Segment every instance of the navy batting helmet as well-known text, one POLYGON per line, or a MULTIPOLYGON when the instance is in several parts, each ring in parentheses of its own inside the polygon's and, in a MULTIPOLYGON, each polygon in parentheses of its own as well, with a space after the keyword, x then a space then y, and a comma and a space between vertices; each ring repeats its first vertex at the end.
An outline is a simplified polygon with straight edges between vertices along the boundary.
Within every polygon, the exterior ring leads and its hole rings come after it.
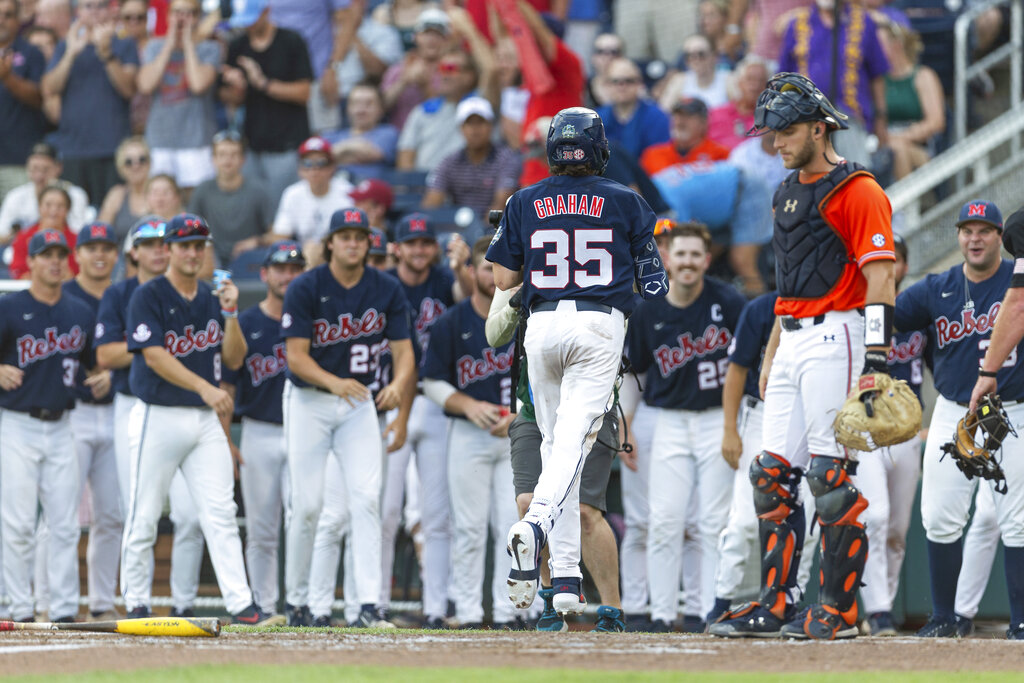
POLYGON ((799 122, 822 121, 832 130, 840 130, 849 128, 846 115, 841 113, 815 85, 811 80, 801 74, 786 72, 775 74, 769 81, 766 88, 759 96, 754 116, 754 125, 748 132, 749 137, 765 134, 770 130, 781 131, 799 122))
POLYGON ((603 174, 610 155, 609 146, 601 118, 595 111, 582 107, 574 107, 560 110, 551 121, 547 138, 547 157, 550 166, 567 165, 587 165, 598 175, 603 174))

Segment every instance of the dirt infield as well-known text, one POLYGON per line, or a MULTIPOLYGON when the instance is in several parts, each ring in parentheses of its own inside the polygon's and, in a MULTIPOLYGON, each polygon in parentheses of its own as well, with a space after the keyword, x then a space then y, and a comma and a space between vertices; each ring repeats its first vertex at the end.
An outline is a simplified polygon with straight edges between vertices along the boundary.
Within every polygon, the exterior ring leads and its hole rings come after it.
POLYGON ((419 667, 522 667, 524 653, 529 653, 530 666, 541 668, 571 667, 604 670, 668 670, 753 672, 818 671, 1020 671, 1024 666, 1024 643, 996 639, 924 640, 909 638, 866 638, 834 643, 758 640, 727 640, 704 636, 648 634, 554 634, 491 632, 421 633, 413 630, 384 635, 348 632, 298 633, 225 633, 217 639, 176 639, 76 633, 13 633, 0 635, 0 671, 2 675, 76 673, 80 672, 149 669, 198 664, 282 664, 375 665, 419 667), (572 652, 572 662, 566 661, 566 652, 572 652))

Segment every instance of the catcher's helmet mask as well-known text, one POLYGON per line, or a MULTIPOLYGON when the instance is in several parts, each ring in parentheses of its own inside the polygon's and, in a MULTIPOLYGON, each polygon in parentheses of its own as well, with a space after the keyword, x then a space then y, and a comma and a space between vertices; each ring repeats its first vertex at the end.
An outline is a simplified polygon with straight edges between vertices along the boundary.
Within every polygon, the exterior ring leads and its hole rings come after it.
POLYGON ((1019 437, 997 394, 990 394, 982 398, 974 412, 969 413, 959 421, 952 440, 941 446, 942 454, 940 461, 947 455, 951 456, 958 467, 969 480, 975 477, 992 480, 997 493, 1006 494, 1008 489, 1005 474, 1001 467, 1003 440, 1009 435, 1019 437), (964 450, 969 451, 969 457, 964 457, 964 450))
POLYGON ((553 117, 548 131, 546 149, 549 166, 587 166, 597 175, 603 174, 610 155, 609 146, 601 117, 593 110, 582 107, 572 107, 560 111, 553 117))
POLYGON ((747 136, 754 137, 763 135, 770 131, 781 131, 797 123, 812 121, 823 121, 830 130, 844 130, 849 128, 847 122, 848 116, 840 112, 817 87, 811 80, 802 75, 788 72, 781 72, 769 79, 766 89, 759 96, 755 110, 753 127, 747 132, 747 136))

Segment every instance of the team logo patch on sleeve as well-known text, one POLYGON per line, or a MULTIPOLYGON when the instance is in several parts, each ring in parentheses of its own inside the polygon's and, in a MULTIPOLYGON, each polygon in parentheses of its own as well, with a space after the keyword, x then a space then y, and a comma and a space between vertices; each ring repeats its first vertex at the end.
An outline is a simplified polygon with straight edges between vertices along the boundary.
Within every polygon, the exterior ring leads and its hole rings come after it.
POLYGON ((873 245, 877 247, 883 247, 886 242, 885 236, 880 233, 875 233, 871 239, 873 245))
POLYGON ((1024 258, 1017 258, 1014 263, 1013 274, 1020 274, 1024 273, 1024 258))
POLYGON ((103 337, 105 332, 105 326, 101 323, 97 323, 95 327, 94 333, 95 339, 99 339, 103 337))
POLYGON ((286 329, 291 327, 292 323, 292 316, 288 313, 283 313, 281 321, 282 328, 286 329))
POLYGON ((132 338, 137 342, 141 343, 151 339, 152 333, 146 324, 140 323, 132 334, 132 338))

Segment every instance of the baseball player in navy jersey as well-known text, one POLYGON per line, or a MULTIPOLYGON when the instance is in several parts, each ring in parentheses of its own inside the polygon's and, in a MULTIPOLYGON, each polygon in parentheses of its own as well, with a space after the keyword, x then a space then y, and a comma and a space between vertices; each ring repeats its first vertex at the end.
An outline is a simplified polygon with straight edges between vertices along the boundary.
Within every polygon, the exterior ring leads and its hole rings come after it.
MULTIPOLYGON (((965 416, 970 402, 996 389, 991 380, 998 381, 998 393, 1012 425, 1024 423, 1024 367, 1017 361, 1024 348, 1015 328, 1003 329, 1003 335, 994 338, 993 327, 1002 317, 1002 299, 1014 282, 1021 283, 1013 261, 1000 259, 1002 217, 995 203, 977 199, 962 206, 957 222, 957 239, 965 261, 940 274, 931 274, 902 293, 897 301, 895 324, 901 331, 927 328, 932 342, 935 384, 938 392, 924 453, 921 496, 923 524, 927 535, 933 614, 918 636, 945 637, 958 635, 954 601, 963 557, 962 536, 974 491, 979 486, 994 488, 991 480, 968 480, 949 457, 941 459, 941 445, 953 437, 958 421, 965 416), (990 343, 997 349, 989 354, 990 343)), ((1010 616, 1009 639, 1024 639, 1024 461, 1020 439, 1010 433, 1002 443, 1002 467, 1005 473, 1007 493, 992 496, 1003 543, 1010 616)), ((1002 238, 1015 248, 1019 228, 1002 238)), ((1011 305, 1007 319, 1014 321, 1014 310, 1011 305)))
POLYGON ((700 536, 702 541, 701 600, 703 607, 693 611, 705 615, 713 603, 718 538, 726 523, 734 473, 721 455, 723 421, 721 390, 727 367, 727 351, 746 299, 732 286, 704 277, 711 260, 711 238, 704 225, 687 223, 673 229, 670 235, 668 270, 671 274, 669 292, 665 299, 641 303, 632 316, 627 342, 629 358, 637 372, 647 372, 644 402, 657 408, 650 465, 648 559, 652 630, 667 631, 677 617, 682 538, 691 496, 699 489, 701 501, 700 536))
POLYGON ((482 237, 473 247, 471 272, 476 284, 470 296, 446 312, 431 329, 431 342, 425 353, 421 372, 426 396, 444 409, 449 419, 447 451, 447 467, 451 509, 453 581, 456 622, 464 628, 480 627, 484 617, 482 593, 489 527, 496 543, 492 612, 494 628, 514 628, 517 614, 505 597, 505 577, 511 564, 501 551, 504 531, 517 519, 507 430, 512 419, 508 409, 511 387, 512 350, 509 342, 494 349, 486 342, 485 323, 494 291, 492 265, 484 259, 490 240, 482 237))
MULTIPOLYGON (((436 427, 446 423, 441 407, 420 394, 413 399, 404 447, 389 455, 382 507, 383 553, 381 606, 389 605, 396 533, 401 520, 405 475, 410 458, 415 455, 420 481, 421 525, 424 541, 422 564, 424 618, 431 627, 440 627, 447 612, 450 561, 449 498, 447 475, 445 431, 436 427)), ((413 213, 401 219, 394 227, 397 266, 388 272, 399 280, 411 307, 416 341, 421 353, 425 354, 429 346, 431 328, 445 311, 475 287, 465 266, 470 251, 462 239, 454 240, 448 247, 449 272, 434 264, 440 254, 432 222, 423 214, 413 213)))
POLYGON ((195 504, 224 602, 235 623, 255 625, 281 623, 285 620, 264 613, 255 603, 246 578, 242 548, 236 520, 232 455, 221 419, 233 411, 232 397, 220 387, 222 365, 238 370, 246 354, 246 342, 237 321, 237 288, 227 279, 215 294, 209 285, 198 280, 211 234, 205 220, 193 214, 179 214, 167 223, 164 237, 169 253, 168 272, 139 286, 130 299, 127 319, 128 349, 135 354, 130 371, 130 387, 138 399, 129 416, 133 462, 122 566, 122 589, 130 617, 149 616, 151 599, 153 550, 164 500, 176 472, 181 472, 195 504))
POLYGON ((389 253, 387 236, 383 230, 376 228, 372 228, 370 238, 370 249, 368 255, 367 265, 380 270, 387 270, 395 267, 395 263, 394 257, 389 253))
POLYGON ((324 263, 294 280, 286 293, 281 325, 286 341, 288 367, 284 398, 284 419, 291 487, 290 518, 286 536, 286 608, 291 624, 309 623, 308 598, 310 563, 318 518, 322 507, 325 462, 331 451, 339 460, 348 499, 351 549, 361 560, 355 567, 356 598, 361 607, 359 625, 372 626, 381 620, 375 606, 381 595, 381 539, 380 506, 383 454, 376 409, 386 410, 397 407, 414 379, 415 367, 409 329, 409 305, 399 283, 390 276, 365 267, 370 228, 365 214, 356 208, 333 213, 328 234, 324 240, 324 263), (375 382, 381 347, 387 340, 392 356, 392 380, 371 399, 371 385, 375 382))
POLYGON ((851 638, 858 634, 857 593, 867 554, 867 538, 860 515, 869 503, 851 481, 857 462, 834 440, 833 416, 860 377, 888 372, 887 355, 891 345, 893 301, 895 297, 890 202, 868 171, 836 155, 831 135, 848 127, 846 116, 838 111, 812 81, 796 73, 774 75, 758 99, 751 135, 775 132, 774 145, 791 173, 778 188, 773 199, 777 288, 776 318, 763 361, 760 381, 764 398, 762 449, 750 467, 754 504, 759 520, 763 588, 759 599, 731 612, 729 617, 710 626, 711 634, 734 637, 851 638), (797 560, 802 548, 805 519, 797 485, 805 469, 821 530, 819 601, 795 615, 797 560))
MULTIPOLYGON (((168 252, 163 240, 166 227, 165 219, 155 216, 144 216, 129 231, 128 239, 131 245, 127 257, 137 271, 136 275, 111 285, 101 297, 96 328, 97 362, 101 367, 113 370, 114 446, 117 465, 117 480, 123 521, 129 507, 131 450, 130 443, 130 413, 137 400, 130 387, 129 370, 134 357, 127 347, 127 319, 130 297, 139 286, 163 274, 167 268, 168 252)), ((192 606, 197 595, 204 540, 196 508, 181 473, 175 473, 169 492, 170 518, 175 528, 171 554, 170 589, 172 601, 171 616, 193 616, 192 606)))
POLYGON ((3 456, 0 460, 0 516, 4 581, 10 600, 11 617, 19 622, 34 620, 32 573, 38 508, 48 525, 47 564, 50 622, 73 622, 78 612, 79 586, 77 547, 79 538, 78 505, 80 500, 79 471, 69 416, 75 400, 76 380, 80 366, 92 368, 94 316, 86 304, 62 292, 61 283, 69 248, 62 233, 46 229, 33 235, 28 245, 30 288, 4 296, 0 312, 0 441, 3 445, 3 456))
MULTIPOLYGON (((101 620, 119 617, 113 609, 117 586, 117 575, 122 533, 122 519, 114 442, 115 431, 113 409, 112 372, 96 367, 91 373, 80 371, 76 408, 71 414, 71 426, 80 467, 80 484, 84 495, 87 483, 90 514, 87 552, 89 604, 90 617, 101 620)), ((112 227, 102 222, 84 225, 77 237, 75 252, 80 274, 63 285, 64 293, 76 297, 88 305, 94 316, 98 316, 100 300, 111 283, 111 274, 118 258, 118 244, 112 227)))
POLYGON ((493 263, 496 286, 505 291, 523 282, 523 305, 532 313, 524 341, 538 422, 542 435, 542 469, 529 510, 509 531, 507 548, 514 565, 508 580, 509 597, 518 608, 530 607, 538 589, 540 552, 545 543, 549 546, 554 608, 560 613, 579 613, 586 604, 581 592, 579 494, 580 471, 604 420, 623 349, 626 317, 635 306, 637 290, 646 298, 663 297, 669 288, 653 237, 655 214, 640 196, 621 185, 600 177, 608 161, 608 144, 600 117, 590 109, 572 108, 560 111, 551 121, 547 142, 547 157, 552 176, 515 193, 510 199, 486 257, 493 263))
POLYGON ((266 613, 276 613, 278 598, 278 558, 283 507, 288 496, 288 470, 283 431, 282 398, 286 369, 285 344, 280 325, 284 296, 291 281, 304 271, 305 261, 300 244, 293 241, 279 241, 268 247, 259 276, 267 287, 265 298, 239 315, 238 321, 247 345, 246 355, 238 371, 225 370, 223 385, 234 400, 234 411, 241 419, 239 476, 246 518, 245 560, 255 601, 266 613))
MULTIPOLYGON (((861 455, 855 482, 869 502, 864 519, 869 548, 861 591, 861 596, 870 636, 893 636, 897 634, 891 614, 906 548, 906 542, 921 464, 921 438, 915 437, 906 442, 861 455)), ((888 361, 892 378, 906 380, 920 401, 928 334, 926 329, 894 334, 888 361)), ((902 238, 894 236, 896 259, 894 271, 897 289, 908 271, 906 243, 902 238)))

